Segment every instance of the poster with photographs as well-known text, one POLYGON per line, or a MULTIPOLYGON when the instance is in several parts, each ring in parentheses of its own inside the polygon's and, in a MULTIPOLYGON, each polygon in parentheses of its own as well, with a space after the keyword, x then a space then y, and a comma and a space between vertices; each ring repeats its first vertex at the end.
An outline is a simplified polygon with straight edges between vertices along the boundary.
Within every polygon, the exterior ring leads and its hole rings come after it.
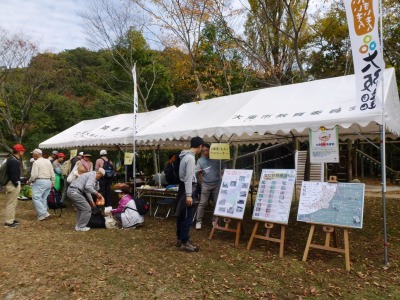
POLYGON ((284 224, 288 223, 289 216, 292 199, 296 176, 296 170, 292 169, 263 169, 261 175, 254 209, 252 219, 261 221, 284 224))
POLYGON ((214 215, 219 216, 238 219, 243 219, 244 212, 247 200, 252 174, 252 170, 244 170, 226 169, 223 176, 221 185, 217 201, 215 208, 214 215))

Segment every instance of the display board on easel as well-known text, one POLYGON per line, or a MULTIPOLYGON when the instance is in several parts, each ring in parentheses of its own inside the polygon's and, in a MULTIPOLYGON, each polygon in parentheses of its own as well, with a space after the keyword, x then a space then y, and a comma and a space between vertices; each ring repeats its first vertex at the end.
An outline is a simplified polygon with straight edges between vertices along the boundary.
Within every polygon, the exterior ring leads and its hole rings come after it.
POLYGON ((220 230, 234 233, 236 234, 235 245, 238 246, 241 229, 241 225, 246 205, 252 174, 252 170, 243 170, 225 169, 221 185, 214 212, 216 219, 213 223, 213 227, 210 234, 209 239, 213 237, 215 230, 220 230), (224 226, 219 226, 219 217, 223 217, 224 226), (236 228, 229 227, 234 219, 237 223, 236 228))
POLYGON ((339 183, 317 182, 303 182, 301 192, 297 220, 310 223, 311 225, 309 234, 303 257, 303 261, 307 260, 308 255, 310 248, 312 248, 339 253, 343 253, 345 257, 346 270, 350 271, 349 228, 362 228, 363 222, 363 213, 365 185, 360 183, 339 183), (316 225, 322 225, 326 235, 324 244, 316 244, 312 242, 316 225), (337 246, 337 228, 343 228, 344 249, 337 246), (331 246, 331 237, 333 236, 334 246, 331 246))
POLYGON ((237 219, 243 219, 246 204, 251 180, 253 170, 226 169, 223 176, 214 212, 215 216, 225 217, 237 219))
POLYGON ((289 215, 293 194, 296 175, 296 171, 293 169, 263 169, 261 175, 254 209, 252 219, 267 222, 286 224, 288 223, 289 215))
POLYGON ((279 243, 280 247, 279 256, 283 257, 286 226, 288 223, 296 176, 296 169, 263 169, 261 175, 254 209, 252 219, 256 221, 249 241, 247 246, 247 250, 251 249, 254 239, 259 239, 279 243), (275 225, 280 226, 280 238, 271 237, 271 231, 275 225), (257 234, 260 223, 264 223, 264 227, 266 228, 266 235, 257 234))
POLYGON ((297 220, 310 223, 342 227, 355 228, 362 228, 363 222, 364 194, 365 188, 365 184, 361 183, 339 183, 317 182, 303 182, 300 195, 300 199, 298 211, 297 220))

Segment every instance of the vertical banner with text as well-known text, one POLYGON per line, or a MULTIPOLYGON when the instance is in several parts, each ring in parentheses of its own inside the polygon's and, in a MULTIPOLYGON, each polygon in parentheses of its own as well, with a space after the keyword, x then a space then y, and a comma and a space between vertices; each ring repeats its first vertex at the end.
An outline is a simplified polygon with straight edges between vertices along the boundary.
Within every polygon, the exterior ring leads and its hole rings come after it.
POLYGON ((380 17, 378 0, 344 0, 345 5, 350 36, 353 58, 356 81, 356 110, 369 110, 381 107, 382 100, 377 99, 377 87, 383 76, 384 66, 378 31, 378 22, 380 17))

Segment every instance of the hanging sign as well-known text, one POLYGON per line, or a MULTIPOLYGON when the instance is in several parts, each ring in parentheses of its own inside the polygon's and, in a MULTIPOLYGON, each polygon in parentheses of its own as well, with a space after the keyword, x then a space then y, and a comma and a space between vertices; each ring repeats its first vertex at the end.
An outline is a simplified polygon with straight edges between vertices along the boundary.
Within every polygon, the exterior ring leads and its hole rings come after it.
POLYGON ((131 165, 133 161, 133 153, 131 153, 125 152, 124 157, 124 165, 131 165))
POLYGON ((338 130, 337 126, 332 129, 328 129, 324 127, 320 127, 317 131, 310 130, 309 136, 310 146, 310 163, 339 163, 339 149, 338 130))
POLYGON ((70 150, 70 158, 76 157, 78 152, 78 150, 76 149, 72 150, 70 150))
POLYGON ((230 159, 230 145, 227 143, 212 143, 210 147, 210 151, 209 156, 210 159, 230 159))

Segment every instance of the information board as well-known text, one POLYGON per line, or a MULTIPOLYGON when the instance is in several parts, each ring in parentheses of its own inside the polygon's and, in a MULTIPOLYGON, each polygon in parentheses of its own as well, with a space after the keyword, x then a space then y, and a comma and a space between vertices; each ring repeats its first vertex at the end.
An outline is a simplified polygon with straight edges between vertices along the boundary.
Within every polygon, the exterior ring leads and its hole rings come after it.
POLYGON ((289 215, 293 193, 295 183, 296 173, 295 169, 263 169, 261 175, 254 209, 252 219, 267 222, 286 224, 288 223, 289 215))
POLYGON ((238 219, 243 219, 244 212, 245 208, 252 175, 252 170, 226 169, 223 176, 219 193, 215 207, 214 215, 219 216, 238 219))
POLYGON ((303 182, 301 189, 300 199, 297 220, 305 222, 343 227, 358 228, 362 228, 363 222, 364 193, 365 189, 365 185, 361 183, 338 183, 316 182, 303 182))
POLYGON ((133 153, 125 152, 124 155, 124 165, 131 165, 133 162, 133 153))

